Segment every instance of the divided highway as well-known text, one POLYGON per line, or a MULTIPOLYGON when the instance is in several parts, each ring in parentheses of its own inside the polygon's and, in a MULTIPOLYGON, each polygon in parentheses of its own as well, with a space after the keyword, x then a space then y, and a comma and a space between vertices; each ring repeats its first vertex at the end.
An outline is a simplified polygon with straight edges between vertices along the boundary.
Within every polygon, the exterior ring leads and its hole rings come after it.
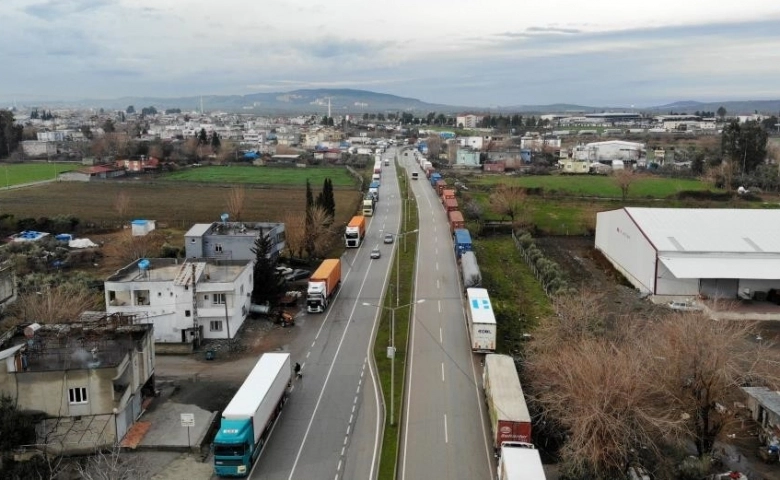
MULTIPOLYGON (((440 201, 424 175, 420 174, 420 180, 410 182, 416 195, 419 214, 419 237, 415 301, 425 298, 425 303, 416 305, 410 339, 406 386, 406 400, 402 434, 398 478, 405 480, 436 478, 478 480, 494 478, 493 458, 488 446, 487 419, 481 392, 478 358, 470 350, 461 290, 450 230, 440 201)), ((411 150, 400 156, 401 164, 411 172, 419 170, 411 150)))
MULTIPOLYGON (((371 359, 371 341, 380 315, 376 308, 363 306, 362 303, 379 303, 387 286, 391 265, 393 245, 382 245, 383 232, 398 233, 401 209, 395 167, 384 167, 380 197, 374 216, 370 217, 365 239, 361 247, 347 249, 342 259, 342 286, 326 311, 321 314, 307 314, 296 319, 297 327, 303 330, 288 347, 294 361, 303 364, 303 378, 294 382, 293 390, 268 445, 251 473, 250 478, 268 480, 373 479, 377 473, 383 423, 383 414, 380 393, 374 379, 374 368, 371 359), (380 259, 371 260, 368 253, 378 244, 383 254, 380 259)), ((391 149, 386 155, 391 159, 395 153, 391 149)))

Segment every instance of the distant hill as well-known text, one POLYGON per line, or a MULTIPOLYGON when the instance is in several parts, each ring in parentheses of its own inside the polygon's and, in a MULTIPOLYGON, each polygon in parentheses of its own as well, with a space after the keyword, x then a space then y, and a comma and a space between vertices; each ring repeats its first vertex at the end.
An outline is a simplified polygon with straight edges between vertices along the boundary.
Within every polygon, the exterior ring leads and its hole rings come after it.
POLYGON ((752 114, 756 112, 765 114, 776 115, 780 112, 780 100, 761 100, 749 101, 698 102, 694 101, 689 101, 675 102, 670 104, 646 108, 641 109, 644 111, 654 111, 664 113, 671 111, 678 113, 685 113, 692 114, 696 111, 706 111, 715 112, 719 107, 723 106, 726 110, 728 115, 743 115, 752 114))
POLYGON ((243 112, 262 115, 277 114, 312 114, 320 116, 327 114, 329 100, 333 116, 347 114, 360 116, 364 113, 408 112, 418 116, 432 112, 449 114, 460 113, 471 113, 479 115, 535 114, 559 113, 566 114, 630 111, 639 111, 653 113, 667 113, 671 111, 691 114, 697 111, 716 111, 722 105, 730 115, 755 113, 776 114, 780 111, 780 100, 701 102, 690 100, 674 102, 669 104, 640 108, 631 108, 624 106, 590 106, 560 103, 544 105, 484 106, 458 106, 428 103, 417 99, 357 89, 300 89, 287 92, 258 93, 243 95, 211 95, 168 98, 158 97, 125 97, 113 99, 88 99, 70 102, 27 102, 28 104, 46 108, 88 108, 125 109, 131 104, 139 111, 143 107, 153 106, 159 110, 178 107, 183 111, 198 111, 202 105, 205 112, 218 110, 239 113, 243 112))
POLYGON ((153 106, 158 109, 179 108, 183 111, 199 110, 202 104, 204 111, 212 111, 216 110, 262 114, 306 114, 327 115, 329 101, 333 115, 393 112, 425 113, 434 111, 445 113, 465 108, 428 103, 416 99, 362 90, 344 89, 304 89, 287 92, 257 93, 245 95, 211 95, 170 98, 154 97, 125 97, 107 100, 88 99, 75 102, 57 102, 61 106, 92 108, 123 109, 132 104, 138 111, 144 107, 153 106))

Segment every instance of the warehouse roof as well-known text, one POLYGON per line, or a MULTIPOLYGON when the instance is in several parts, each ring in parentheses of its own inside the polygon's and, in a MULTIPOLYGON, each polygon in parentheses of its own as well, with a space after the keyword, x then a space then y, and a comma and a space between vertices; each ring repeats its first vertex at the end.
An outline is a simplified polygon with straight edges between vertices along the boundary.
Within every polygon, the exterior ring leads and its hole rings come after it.
POLYGON ((700 252, 723 253, 780 253, 780 210, 756 209, 690 209, 625 207, 624 209, 661 254, 665 252, 682 252, 693 253, 700 252))
POLYGON ((700 255, 677 257, 671 257, 659 254, 659 259, 672 273, 677 279, 703 278, 701 279, 724 278, 724 272, 728 272, 727 278, 777 279, 780 272, 780 259, 775 256, 747 256, 741 255, 729 257, 710 255, 700 255))

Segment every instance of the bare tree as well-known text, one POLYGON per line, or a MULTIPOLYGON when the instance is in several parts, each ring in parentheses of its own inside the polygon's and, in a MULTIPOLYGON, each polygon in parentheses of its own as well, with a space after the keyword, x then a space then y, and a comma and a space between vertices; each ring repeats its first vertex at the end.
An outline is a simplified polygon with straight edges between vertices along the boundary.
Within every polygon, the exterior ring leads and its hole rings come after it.
POLYGON ((494 210, 501 215, 509 217, 513 225, 517 225, 516 221, 520 220, 520 218, 525 211, 526 192, 522 187, 515 185, 510 185, 501 183, 490 196, 490 203, 494 210))
POLYGON ((246 188, 242 185, 238 185, 231 187, 226 196, 226 208, 231 218, 237 221, 241 221, 241 216, 245 206, 246 194, 246 188))
POLYGON ((333 223, 333 217, 327 212, 325 208, 319 205, 314 205, 311 209, 309 215, 308 229, 306 233, 306 243, 307 253, 310 258, 317 258, 324 254, 328 249, 333 236, 331 227, 333 223))
POLYGON ((41 291, 21 294, 8 313, 17 323, 26 322, 34 322, 50 324, 63 323, 69 323, 77 320, 84 311, 98 309, 102 304, 102 297, 82 286, 75 284, 62 284, 43 288, 41 291))
POLYGON ((103 249, 104 256, 109 259, 115 259, 120 263, 125 265, 141 258, 151 258, 158 257, 162 248, 165 243, 165 237, 160 232, 155 231, 143 236, 132 236, 131 231, 127 230, 111 242, 106 244, 103 249))
POLYGON ((118 445, 109 451, 98 451, 88 457, 82 462, 77 465, 77 470, 81 478, 85 480, 141 480, 149 477, 149 473, 144 471, 140 458, 129 454, 123 454, 120 447, 118 445))
POLYGON ((653 337, 649 344, 652 351, 654 368, 649 377, 659 383, 664 389, 664 403, 670 410, 682 412, 687 420, 686 425, 688 436, 695 444, 700 456, 711 452, 714 443, 725 427, 735 417, 725 408, 744 397, 737 387, 746 385, 767 386, 776 390, 780 384, 780 375, 777 371, 778 355, 766 342, 758 341, 756 326, 752 322, 710 320, 698 312, 689 312, 665 319, 653 329, 653 337))
POLYGON ((121 223, 126 220, 131 204, 132 199, 130 195, 126 191, 122 190, 116 193, 113 205, 114 209, 117 214, 121 223))
POLYGON ((678 429, 682 421, 678 413, 667 409, 665 405, 657 401, 663 394, 658 382, 646 381, 650 377, 647 357, 627 344, 618 344, 603 338, 584 338, 528 357, 526 367, 536 393, 535 399, 541 406, 547 418, 562 426, 566 432, 566 442, 562 450, 562 459, 572 472, 581 476, 593 475, 599 478, 619 478, 640 448, 660 459, 659 439, 678 429))
POLYGON ((221 145, 217 154, 217 161, 222 164, 226 164, 235 159, 237 155, 237 146, 235 142, 230 140, 221 140, 221 145))
POLYGON ((628 168, 623 168, 625 169, 615 170, 612 176, 615 183, 621 191, 622 199, 625 203, 631 186, 634 182, 638 176, 632 170, 628 168))
POLYGON ((285 238, 286 248, 291 257, 295 257, 302 258, 305 249, 306 241, 306 219, 304 215, 294 213, 290 211, 285 211, 282 217, 282 221, 285 225, 285 238))

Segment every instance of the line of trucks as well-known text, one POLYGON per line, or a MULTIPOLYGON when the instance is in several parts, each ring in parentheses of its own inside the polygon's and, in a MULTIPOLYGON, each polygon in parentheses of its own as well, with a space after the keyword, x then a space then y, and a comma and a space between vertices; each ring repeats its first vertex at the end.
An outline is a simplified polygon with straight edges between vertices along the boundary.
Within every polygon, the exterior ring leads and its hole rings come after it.
POLYGON ((453 247, 458 260, 466 295, 468 332, 472 351, 485 353, 483 384, 490 420, 494 452, 498 459, 498 480, 546 480, 539 451, 534 447, 531 437, 531 419, 513 359, 509 356, 492 353, 496 346, 496 321, 488 291, 480 287, 482 280, 470 233, 465 227, 463 215, 458 209, 454 190, 449 188, 445 179, 424 159, 419 158, 420 165, 441 200, 453 237, 453 247))
POLYGON ((484 361, 483 385, 492 434, 492 441, 495 453, 498 458, 498 480, 546 480, 541 458, 539 452, 531 442, 531 419, 519 379, 513 358, 507 355, 487 354, 484 361))

